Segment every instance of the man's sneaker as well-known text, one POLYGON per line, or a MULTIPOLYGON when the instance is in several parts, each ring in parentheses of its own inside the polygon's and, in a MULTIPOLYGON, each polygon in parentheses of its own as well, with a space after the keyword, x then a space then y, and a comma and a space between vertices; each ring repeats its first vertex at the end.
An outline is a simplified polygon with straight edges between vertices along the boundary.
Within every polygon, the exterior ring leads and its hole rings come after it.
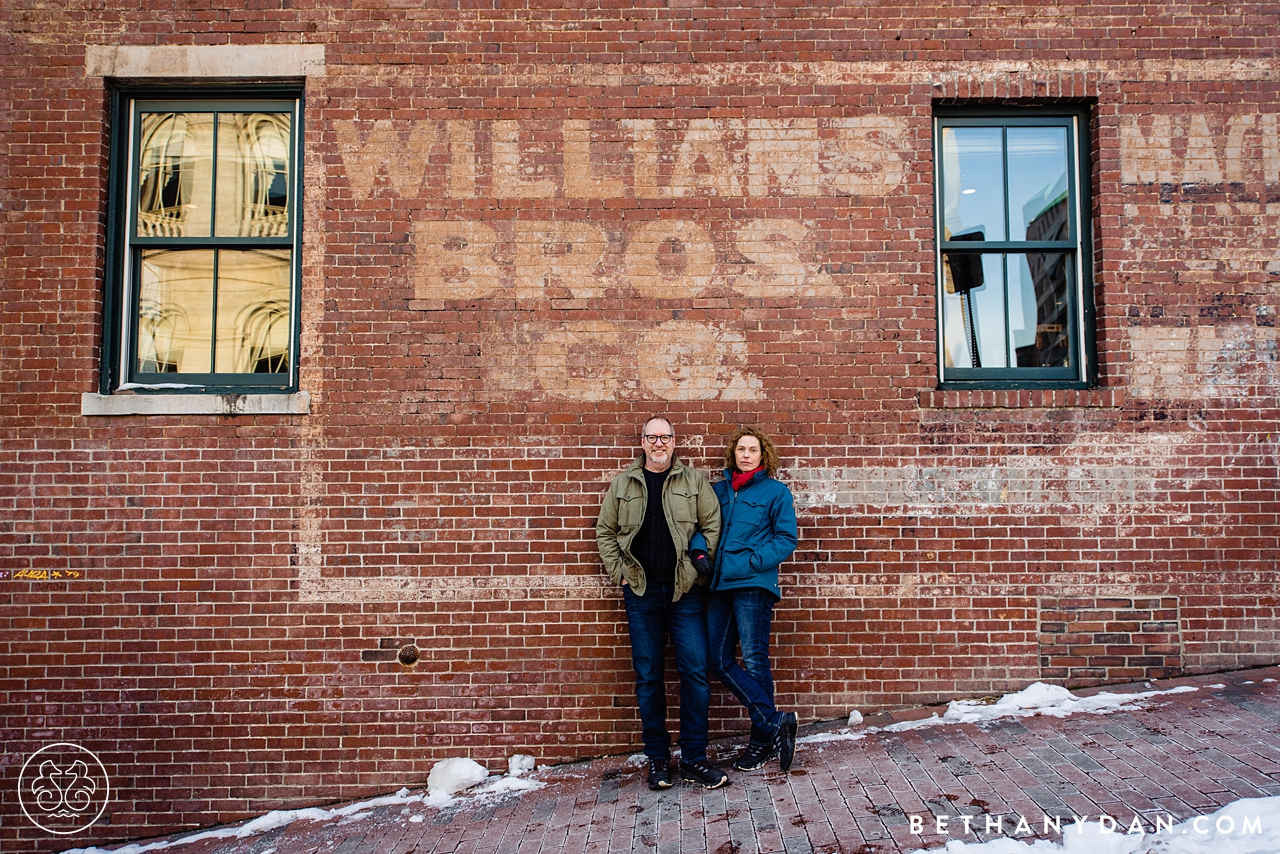
POLYGON ((681 760, 681 776, 683 780, 697 783, 708 789, 715 789, 727 784, 729 780, 728 775, 713 766, 707 760, 697 760, 693 761, 681 760))
POLYGON ((798 722, 796 714, 791 712, 785 712, 774 741, 774 747, 777 751, 781 769, 786 772, 791 767, 794 757, 796 745, 798 722))
POLYGON ((649 788, 656 791, 672 787, 673 783, 669 758, 656 758, 650 757, 649 763, 648 782, 649 788))
POLYGON ((746 772, 758 770, 777 754, 777 749, 771 744, 758 743, 752 741, 731 765, 737 770, 746 772))

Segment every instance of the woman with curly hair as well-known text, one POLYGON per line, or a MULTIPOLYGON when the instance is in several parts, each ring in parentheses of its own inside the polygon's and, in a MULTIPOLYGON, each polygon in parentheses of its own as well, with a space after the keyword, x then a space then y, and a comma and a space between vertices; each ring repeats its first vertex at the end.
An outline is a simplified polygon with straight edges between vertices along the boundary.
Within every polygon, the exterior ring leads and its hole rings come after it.
POLYGON ((722 533, 716 552, 708 607, 709 665, 714 673, 747 709, 752 723, 750 743, 732 765, 740 771, 758 770, 776 755, 784 772, 790 768, 795 750, 797 715, 778 711, 774 704, 774 690, 769 653, 773 607, 780 598, 778 567, 797 546, 797 522, 790 488, 776 479, 779 462, 773 443, 759 428, 747 426, 735 429, 726 447, 724 480, 714 484, 722 515, 722 533), (741 645, 742 663, 735 658, 735 646, 741 645))

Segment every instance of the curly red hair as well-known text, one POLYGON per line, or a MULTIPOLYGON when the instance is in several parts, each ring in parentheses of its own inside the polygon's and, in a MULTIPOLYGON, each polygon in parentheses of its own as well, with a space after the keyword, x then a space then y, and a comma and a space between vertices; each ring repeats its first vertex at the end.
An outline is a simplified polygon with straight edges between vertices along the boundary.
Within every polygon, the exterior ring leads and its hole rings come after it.
POLYGON ((761 448, 761 462, 765 469, 768 476, 775 477, 780 466, 780 462, 775 446, 765 433, 756 426, 740 426, 729 437, 724 456, 727 469, 736 470, 736 448, 739 440, 745 436, 752 436, 758 440, 761 448))

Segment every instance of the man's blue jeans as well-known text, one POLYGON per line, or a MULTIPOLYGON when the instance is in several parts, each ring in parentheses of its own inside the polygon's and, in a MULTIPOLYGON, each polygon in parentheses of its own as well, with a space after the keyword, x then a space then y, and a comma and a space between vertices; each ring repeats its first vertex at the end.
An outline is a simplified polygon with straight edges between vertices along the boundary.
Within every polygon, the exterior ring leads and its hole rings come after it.
POLYGON ((783 717, 774 704, 774 690, 769 653, 772 616, 775 600, 768 590, 749 588, 715 593, 710 596, 707 617, 711 667, 713 672, 747 709, 752 723, 751 741, 766 745, 771 742, 783 717), (735 647, 741 643, 742 665, 735 658, 735 647))
POLYGON ((680 679, 680 742, 683 759, 689 761, 705 760, 708 740, 708 715, 710 692, 707 665, 707 644, 703 589, 696 585, 673 604, 674 585, 648 584, 644 597, 635 595, 627 585, 623 587, 636 681, 636 691, 643 730, 644 751, 647 756, 660 759, 670 756, 671 737, 666 727, 666 693, 664 679, 666 634, 670 634, 675 650, 675 660, 680 679))

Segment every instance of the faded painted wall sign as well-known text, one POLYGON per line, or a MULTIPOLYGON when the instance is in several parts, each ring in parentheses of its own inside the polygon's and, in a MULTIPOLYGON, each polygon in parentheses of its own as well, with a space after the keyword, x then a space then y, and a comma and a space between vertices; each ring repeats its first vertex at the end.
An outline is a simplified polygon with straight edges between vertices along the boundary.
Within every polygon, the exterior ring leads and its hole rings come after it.
MULTIPOLYGON (((904 182, 906 126, 900 119, 872 117, 828 119, 481 121, 337 121, 334 126, 352 194, 356 199, 658 199, 887 194, 904 182)), ((429 212, 415 216, 413 282, 418 308, 429 309, 449 299, 581 300, 611 296, 688 300, 715 288, 754 298, 837 298, 842 295, 815 249, 811 226, 795 218, 761 218, 710 227, 680 215, 636 222, 555 218, 480 221, 477 217, 441 219, 429 212)), ((729 328, 675 320, 658 325, 592 320, 491 331, 482 345, 489 389, 516 390, 581 401, 658 397, 669 400, 752 399, 763 397, 763 382, 747 370, 746 338, 729 328)))
POLYGON ((585 198, 647 198, 884 195, 903 183, 907 167, 904 155, 908 148, 905 120, 881 116, 844 118, 655 120, 651 119, 542 121, 415 120, 334 121, 334 128, 351 192, 358 199, 390 194, 404 198, 585 198))
POLYGON ((508 578, 411 576, 359 578, 322 576, 318 569, 300 570, 298 590, 299 601, 344 603, 359 602, 461 602, 528 600, 579 600, 598 601, 617 595, 617 591, 602 574, 590 576, 570 575, 559 576, 541 575, 521 575, 519 584, 513 585, 508 578))
POLYGON ((841 292, 814 253, 808 227, 798 219, 751 219, 717 241, 703 225, 684 219, 651 220, 624 233, 609 234, 588 222, 539 220, 497 224, 468 221, 420 221, 415 224, 416 269, 414 277, 416 298, 423 300, 500 298, 533 299, 556 297, 588 298, 604 296, 607 288, 635 288, 643 298, 693 298, 709 287, 726 287, 748 297, 839 297, 841 292), (737 263, 717 262, 717 258, 738 259, 737 263))
POLYGON ((591 402, 657 397, 668 400, 755 399, 763 397, 761 380, 748 371, 746 341, 740 333, 690 321, 674 320, 656 325, 634 322, 586 321, 557 324, 523 324, 510 331, 495 334, 487 345, 484 360, 488 375, 487 390, 504 396, 512 391, 541 392, 549 396, 591 402))
MULTIPOLYGON (((578 221, 521 221, 493 225, 476 221, 420 221, 415 224, 415 297, 431 305, 445 300, 501 298, 530 299, 604 297, 609 289, 633 289, 646 299, 694 298, 711 288, 727 288, 749 297, 840 297, 840 291, 813 253, 807 225, 792 219, 750 220, 718 240, 705 228, 692 220, 651 220, 625 233, 608 234, 595 224, 578 221), (743 263, 717 262, 717 258, 741 258, 743 263)), ((655 397, 668 400, 762 399, 763 382, 749 371, 745 337, 738 331, 676 319, 655 325, 634 321, 589 320, 557 324, 532 324, 490 332, 482 349, 487 391, 524 391, 580 401, 616 400, 655 397)))
POLYGON ((1230 115, 1202 112, 1180 112, 1176 114, 1128 114, 1121 117, 1120 133, 1122 181, 1127 184, 1165 183, 1199 183, 1280 182, 1280 113, 1245 113, 1230 115))
POLYGON ((828 506, 840 508, 869 506, 910 509, 914 513, 952 513, 985 506, 1016 508, 1067 508, 1146 505, 1171 502, 1171 494, 1203 480, 1207 473, 1183 469, 1187 445, 1196 441, 1195 434, 1157 434, 1121 438, 1110 434, 1082 434, 1055 456, 1013 455, 992 465, 964 466, 875 466, 830 469, 804 468, 790 471, 797 507, 807 510, 828 506))
POLYGON ((1141 398, 1179 400, 1221 398, 1247 399, 1280 387, 1280 333, 1275 328, 1238 324, 1200 327, 1167 327, 1135 328, 1128 330, 1132 361, 1130 369, 1131 394, 1141 398))

